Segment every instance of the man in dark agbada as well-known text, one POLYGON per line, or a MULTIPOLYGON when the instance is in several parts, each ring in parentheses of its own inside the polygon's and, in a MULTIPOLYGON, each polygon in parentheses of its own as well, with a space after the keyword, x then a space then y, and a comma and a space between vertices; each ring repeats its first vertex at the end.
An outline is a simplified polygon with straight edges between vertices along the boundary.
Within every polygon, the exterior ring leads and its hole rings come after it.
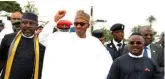
MULTIPOLYGON (((38 36, 35 32, 36 29, 38 25, 38 16, 32 13, 24 13, 21 19, 21 26, 20 24, 21 29, 17 34, 17 32, 6 35, 4 37, 1 43, 0 50, 0 68, 3 68, 1 79, 41 79, 41 76, 43 61, 45 49, 44 42, 39 42, 38 37, 38 36)), ((62 18, 65 14, 56 13, 56 19, 58 20, 62 18)))
POLYGON ((143 56, 144 40, 144 39, 140 33, 134 33, 130 36, 129 40, 128 49, 129 49, 129 53, 126 54, 119 57, 115 59, 111 67, 110 72, 107 79, 163 79, 163 78, 160 72, 156 63, 157 62, 155 62, 151 59, 145 56, 143 56))

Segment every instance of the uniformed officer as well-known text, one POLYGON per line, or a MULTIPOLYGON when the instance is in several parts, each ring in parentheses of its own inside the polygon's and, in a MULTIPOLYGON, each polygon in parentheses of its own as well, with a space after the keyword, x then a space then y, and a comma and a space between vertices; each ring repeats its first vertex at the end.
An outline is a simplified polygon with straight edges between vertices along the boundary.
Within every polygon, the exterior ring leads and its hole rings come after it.
POLYGON ((110 53, 113 59, 113 60, 122 55, 123 47, 124 49, 125 44, 123 38, 124 40, 124 30, 125 26, 124 25, 120 23, 117 23, 113 25, 110 29, 112 33, 113 39, 110 41, 109 42, 106 46, 107 49, 110 53))

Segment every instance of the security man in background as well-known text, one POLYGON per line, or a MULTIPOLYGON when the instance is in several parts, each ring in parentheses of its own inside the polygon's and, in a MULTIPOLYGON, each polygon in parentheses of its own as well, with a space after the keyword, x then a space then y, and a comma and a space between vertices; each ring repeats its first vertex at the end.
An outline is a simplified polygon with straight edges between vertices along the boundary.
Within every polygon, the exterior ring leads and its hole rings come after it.
POLYGON ((117 57, 118 57, 122 55, 122 52, 125 45, 124 40, 124 30, 125 26, 123 24, 119 23, 115 24, 114 24, 110 29, 112 33, 113 39, 110 41, 109 42, 106 46, 107 49, 111 55, 114 61, 117 57))

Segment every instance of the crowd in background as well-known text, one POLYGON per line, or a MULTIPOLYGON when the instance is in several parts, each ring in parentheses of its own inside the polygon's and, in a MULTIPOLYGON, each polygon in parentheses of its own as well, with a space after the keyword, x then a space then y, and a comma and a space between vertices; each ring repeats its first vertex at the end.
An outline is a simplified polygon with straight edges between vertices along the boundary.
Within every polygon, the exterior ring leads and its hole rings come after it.
POLYGON ((151 26, 147 25, 141 27, 139 32, 134 33, 130 34, 127 45, 125 42, 124 37, 124 30, 126 26, 121 23, 117 23, 113 25, 109 28, 113 37, 113 39, 107 42, 104 42, 104 31, 101 29, 99 29, 92 31, 91 36, 86 35, 86 31, 90 26, 90 16, 82 10, 79 10, 75 17, 75 23, 67 20, 59 20, 66 15, 66 11, 59 11, 55 16, 51 26, 51 21, 48 25, 42 26, 38 25, 38 16, 32 13, 27 13, 13 12, 10 18, 10 21, 4 22, 0 19, 0 45, 0 67, 2 74, 2 78, 7 79, 30 79, 34 76, 34 79, 51 79, 55 79, 57 78, 62 79, 66 78, 71 79, 106 79, 104 78, 111 79, 163 79, 164 75, 164 32, 161 36, 159 42, 153 43, 153 30, 151 26), (51 58, 51 55, 58 58, 57 56, 67 59, 64 61, 61 59, 51 58), (62 57, 64 56, 59 54, 64 52, 70 53, 70 55, 62 57), (76 32, 71 32, 71 25, 74 25, 74 31, 76 32), (80 61, 76 63, 82 64, 83 62, 83 66, 75 64, 75 60, 80 61), (79 52, 81 51, 80 56, 72 52, 79 52), (68 63, 63 67, 61 63, 68 63), (73 64, 75 68, 70 67, 70 64, 73 64), (73 40, 79 40, 76 44, 73 40), (61 44, 61 46, 56 47, 55 43, 56 45, 61 44), (53 50, 55 54, 51 54, 48 52, 53 52, 53 50), (73 68, 73 72, 69 71, 73 68), (66 48, 70 48, 69 50, 64 49, 66 48), (71 60, 72 57, 76 59, 71 60), (48 60, 53 62, 51 64, 48 60), (51 75, 49 72, 52 70, 51 75), (66 35, 61 33, 67 33, 66 35), (60 77, 64 75, 66 77, 60 77), (77 37, 80 38, 82 39, 77 39, 77 37), (74 35, 69 33, 74 33, 74 35), (71 41, 72 43, 67 43, 71 41), (86 54, 81 54, 84 52, 86 54), (54 41, 52 40, 49 39, 54 39, 54 41), (56 66, 58 63, 58 67, 56 66), (61 37, 66 36, 68 37, 61 37), (50 48, 55 47, 57 48, 50 48))

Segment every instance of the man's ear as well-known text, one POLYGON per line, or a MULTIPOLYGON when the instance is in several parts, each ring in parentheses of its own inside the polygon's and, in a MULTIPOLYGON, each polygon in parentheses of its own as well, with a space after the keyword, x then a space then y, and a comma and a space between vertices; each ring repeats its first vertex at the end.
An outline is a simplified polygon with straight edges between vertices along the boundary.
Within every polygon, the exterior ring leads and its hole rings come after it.
MULTIPOLYGON (((89 23, 87 28, 89 28, 90 27, 90 24, 89 23)), ((92 27, 92 26, 91 27, 92 27)))
POLYGON ((112 36, 114 32, 112 30, 111 32, 112 36))

